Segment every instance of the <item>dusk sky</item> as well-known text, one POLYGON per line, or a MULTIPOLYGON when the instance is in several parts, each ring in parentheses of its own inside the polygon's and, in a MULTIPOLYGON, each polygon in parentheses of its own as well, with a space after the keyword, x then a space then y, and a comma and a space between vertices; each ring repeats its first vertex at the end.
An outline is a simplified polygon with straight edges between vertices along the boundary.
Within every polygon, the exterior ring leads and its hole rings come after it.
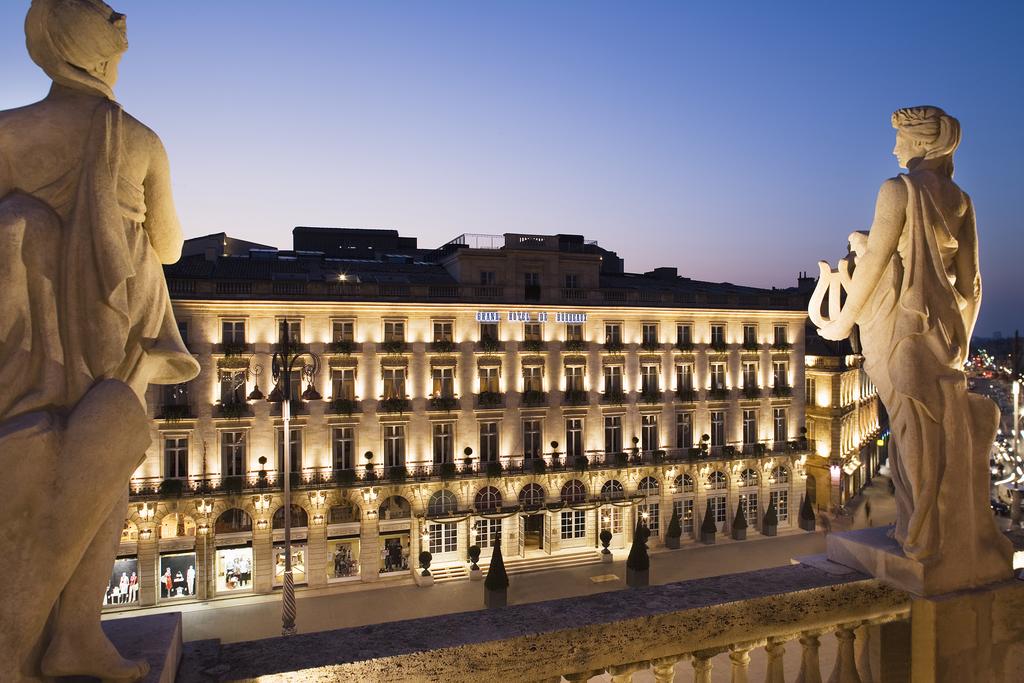
MULTIPOLYGON (((579 233, 622 255, 630 272, 670 264, 689 277, 762 286, 794 286, 798 270, 816 271, 816 260, 841 258, 849 231, 869 228, 880 182, 897 173, 889 114, 898 107, 934 103, 960 119, 965 133, 956 160, 956 180, 975 199, 985 292, 978 333, 1010 332, 1024 324, 1020 299, 1024 274, 1024 173, 1018 163, 1024 155, 1024 2, 855 2, 661 3, 631 2, 387 3, 132 0, 113 5, 128 15, 130 48, 122 63, 117 100, 162 137, 171 159, 177 205, 187 237, 215 232, 289 248, 293 225, 394 228, 432 248, 462 233, 579 233)), ((28 0, 5 0, 0 7, 0 110, 23 105, 44 97, 50 81, 26 56, 22 26, 28 0)))

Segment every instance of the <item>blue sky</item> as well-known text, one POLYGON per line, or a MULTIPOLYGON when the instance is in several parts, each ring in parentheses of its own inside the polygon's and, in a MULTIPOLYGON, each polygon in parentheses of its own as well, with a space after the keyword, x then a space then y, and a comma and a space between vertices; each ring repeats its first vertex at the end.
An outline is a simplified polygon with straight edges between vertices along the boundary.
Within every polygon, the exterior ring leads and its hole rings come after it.
MULTIPOLYGON (((889 113, 900 106, 936 104, 961 119, 964 129, 955 178, 976 202, 986 292, 978 332, 1024 328, 1020 297, 1024 256, 1021 155, 1024 151, 1023 3, 862 2, 692 3, 517 2, 513 3, 130 0, 114 6, 127 14, 130 44, 116 93, 126 109, 161 134, 171 158, 177 204, 188 237, 218 231, 287 248, 294 225, 395 228, 433 247, 463 232, 578 232, 621 254, 632 271, 672 264, 693 278, 767 286, 794 285, 797 272, 843 255, 848 232, 869 227, 878 184, 896 173, 889 113)), ((8 0, 0 8, 0 110, 34 101, 45 95, 48 82, 25 54, 21 22, 29 2, 8 0)))

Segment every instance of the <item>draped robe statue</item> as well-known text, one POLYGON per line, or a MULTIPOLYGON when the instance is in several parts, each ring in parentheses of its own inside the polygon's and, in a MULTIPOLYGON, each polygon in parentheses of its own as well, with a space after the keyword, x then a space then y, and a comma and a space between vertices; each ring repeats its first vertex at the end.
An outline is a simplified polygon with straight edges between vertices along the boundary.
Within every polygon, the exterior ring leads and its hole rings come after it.
POLYGON ((808 312, 824 338, 839 340, 847 337, 858 326, 865 368, 888 412, 895 446, 889 457, 898 510, 894 534, 906 558, 920 564, 935 589, 943 592, 980 585, 1011 577, 1012 547, 997 527, 989 507, 989 455, 997 429, 999 412, 992 400, 968 392, 964 366, 981 299, 975 214, 970 198, 952 180, 954 152, 960 141, 960 123, 937 107, 915 107, 896 111, 891 118, 898 135, 894 153, 907 172, 885 182, 880 190, 871 231, 849 236, 855 270, 846 258, 835 273, 825 264, 808 312), (830 306, 829 318, 821 312, 827 294, 830 306), (842 289, 847 296, 840 310, 842 289))
POLYGON ((198 374, 198 365, 183 345, 172 313, 161 264, 177 261, 183 241, 171 197, 167 158, 157 135, 123 111, 112 97, 118 62, 127 47, 125 18, 99 0, 33 0, 25 25, 28 54, 54 81, 48 96, 38 103, 0 113, 0 383, 0 466, 6 477, 5 495, 0 498, 0 542, 8 553, 7 569, 12 593, 0 602, 0 680, 42 680, 65 675, 91 675, 107 680, 136 680, 148 672, 146 662, 124 660, 100 629, 100 608, 126 513, 128 479, 143 458, 150 439, 144 401, 147 385, 187 382, 198 374))

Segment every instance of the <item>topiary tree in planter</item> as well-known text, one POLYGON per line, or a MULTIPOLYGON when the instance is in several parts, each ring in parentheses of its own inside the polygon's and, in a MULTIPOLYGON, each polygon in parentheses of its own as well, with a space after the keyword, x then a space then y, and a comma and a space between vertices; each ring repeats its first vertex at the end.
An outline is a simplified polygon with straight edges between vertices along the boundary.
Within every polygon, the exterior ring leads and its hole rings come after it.
POLYGON ((746 502, 742 501, 738 504, 735 517, 732 525, 731 536, 734 540, 745 540, 746 538, 748 525, 746 517, 746 502))
POLYGON ((487 575, 484 581, 485 593, 484 597, 485 607, 490 608, 506 607, 509 582, 502 556, 500 538, 495 545, 487 575))
POLYGON ((799 524, 800 528, 811 533, 816 530, 816 519, 814 511, 809 498, 803 497, 801 504, 799 518, 799 524))
POLYGON ((481 571, 477 563, 480 557, 481 549, 477 544, 469 546, 468 553, 471 564, 470 571, 470 580, 482 580, 482 575, 481 571))
POLYGON ((428 550, 424 550, 419 553, 419 562, 422 569, 421 576, 424 577, 431 576, 429 569, 432 559, 432 555, 428 550))
POLYGON ((778 518, 777 511, 774 501, 770 501, 763 518, 761 533, 766 536, 777 536, 778 518))
POLYGON ((608 548, 613 536, 611 530, 607 529, 602 529, 599 535, 599 539, 603 547, 601 554, 602 562, 612 562, 612 553, 608 548))
POLYGON ((674 510, 666 531, 665 542, 666 547, 677 550, 680 546, 680 540, 682 533, 681 521, 678 512, 674 510))
POLYGON ((706 544, 715 544, 716 540, 717 526, 714 518, 714 514, 710 499, 708 499, 705 512, 700 529, 700 542, 706 544))
POLYGON ((646 545, 650 535, 650 529, 639 520, 635 528, 633 541, 626 562, 626 582, 628 587, 641 587, 649 585, 649 569, 650 563, 646 545))

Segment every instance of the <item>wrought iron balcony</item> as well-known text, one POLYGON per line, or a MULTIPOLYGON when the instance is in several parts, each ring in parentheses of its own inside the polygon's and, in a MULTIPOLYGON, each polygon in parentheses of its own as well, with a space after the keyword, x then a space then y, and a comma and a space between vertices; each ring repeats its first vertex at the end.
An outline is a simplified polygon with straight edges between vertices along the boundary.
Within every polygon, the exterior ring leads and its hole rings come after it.
POLYGON ((611 404, 616 405, 626 403, 626 394, 620 389, 618 390, 613 390, 605 391, 602 395, 602 402, 606 404, 611 404))
POLYGON ((400 354, 408 352, 409 348, 408 343, 403 340, 389 340, 381 343, 380 347, 381 353, 392 355, 400 354))
POLYGON ((731 390, 724 387, 713 387, 707 391, 708 400, 727 400, 730 396, 731 390))
POLYGON ((542 340, 526 340, 521 343, 521 351, 536 353, 544 352, 547 348, 547 343, 542 340))
POLYGON ((219 402, 214 405, 213 415, 215 418, 236 420, 255 415, 252 406, 246 402, 242 401, 232 401, 224 403, 219 402))
POLYGON ((388 397, 379 400, 377 408, 378 412, 389 413, 402 413, 409 412, 410 408, 410 402, 408 398, 402 397, 388 397))
POLYGON ((434 341, 429 344, 429 351, 433 353, 454 353, 458 348, 454 341, 448 340, 440 340, 438 341, 434 341))
POLYGON ((791 386, 787 385, 776 385, 772 387, 771 393, 773 397, 789 397, 793 395, 793 390, 791 386))
POLYGON ((521 404, 524 406, 539 406, 547 404, 547 393, 542 391, 534 390, 527 390, 522 392, 521 397, 521 404))
POLYGON ((685 403, 689 403, 696 402, 697 398, 697 393, 695 389, 691 388, 680 388, 676 390, 675 395, 678 400, 685 403))
POLYGON ((567 340, 563 342, 563 350, 569 352, 584 352, 588 350, 589 346, 587 341, 582 340, 567 340))
POLYGON ((336 341, 328 344, 327 347, 327 352, 332 354, 349 355, 358 352, 362 350, 362 344, 354 341, 336 341))
POLYGON ((447 396, 440 396, 430 397, 428 401, 428 410, 433 411, 442 411, 449 412, 459 408, 459 399, 451 395, 447 396))
POLYGON ((493 353, 501 352, 504 348, 502 342, 492 337, 482 337, 476 344, 476 349, 478 352, 493 353))
POLYGON ((589 401, 588 392, 581 389, 568 389, 563 394, 562 405, 568 405, 575 406, 588 404, 589 401))
POLYGON ((353 398, 332 398, 329 403, 329 411, 334 414, 339 414, 350 415, 361 411, 360 401, 353 398))
POLYGON ((191 419, 196 418, 191 405, 187 404, 164 404, 159 407, 156 415, 157 419, 169 422, 191 419))
POLYGON ((481 392, 477 397, 476 404, 478 409, 499 408, 504 407, 505 403, 504 394, 497 392, 481 392))

